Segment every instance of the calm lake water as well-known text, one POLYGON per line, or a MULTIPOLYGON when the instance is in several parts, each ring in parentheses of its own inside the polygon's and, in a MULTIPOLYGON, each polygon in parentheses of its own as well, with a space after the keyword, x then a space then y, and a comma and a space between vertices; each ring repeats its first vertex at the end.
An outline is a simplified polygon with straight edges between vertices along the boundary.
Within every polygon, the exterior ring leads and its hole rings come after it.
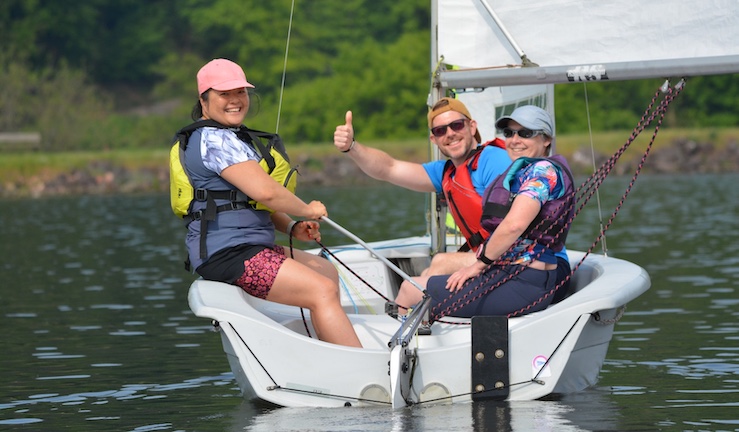
MULTIPOLYGON (((421 406, 395 411, 384 408, 290 409, 258 405, 242 398, 223 354, 218 334, 210 332, 210 321, 192 316, 186 296, 192 277, 182 269, 184 230, 170 212, 167 195, 64 198, 2 201, 0 216, 0 300, 2 304, 2 352, 0 356, 0 430, 149 431, 381 431, 434 430, 567 431, 739 430, 739 200, 732 191, 739 182, 739 174, 641 177, 607 235, 608 254, 645 266, 652 279, 652 289, 631 303, 616 329, 597 388, 554 400, 508 403, 477 403, 448 406, 421 406)), ((322 199, 327 205, 331 218, 366 241, 424 233, 424 195, 382 185, 352 189, 330 188, 300 190, 305 199, 322 199)), ((598 231, 595 201, 577 220, 567 241, 570 249, 587 250, 598 231)), ((615 178, 602 188, 601 203, 606 221, 629 179, 615 178)), ((324 244, 335 245, 350 241, 327 226, 323 230, 324 244)))

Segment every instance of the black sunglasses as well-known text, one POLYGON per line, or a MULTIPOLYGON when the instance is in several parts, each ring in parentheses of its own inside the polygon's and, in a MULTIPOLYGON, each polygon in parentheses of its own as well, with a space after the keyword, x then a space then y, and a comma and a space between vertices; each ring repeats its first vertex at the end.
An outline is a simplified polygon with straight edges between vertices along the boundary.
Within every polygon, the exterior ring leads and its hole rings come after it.
POLYGON ((534 137, 538 135, 543 134, 543 131, 539 130, 535 130, 525 129, 515 130, 508 128, 503 128, 503 134, 505 138, 510 138, 517 134, 520 137, 525 139, 534 137))
POLYGON ((447 127, 449 127, 452 131, 457 132, 461 131, 464 127, 466 123, 467 119, 458 119, 448 124, 434 127, 430 129, 432 133, 435 137, 440 137, 444 136, 447 132, 447 127))

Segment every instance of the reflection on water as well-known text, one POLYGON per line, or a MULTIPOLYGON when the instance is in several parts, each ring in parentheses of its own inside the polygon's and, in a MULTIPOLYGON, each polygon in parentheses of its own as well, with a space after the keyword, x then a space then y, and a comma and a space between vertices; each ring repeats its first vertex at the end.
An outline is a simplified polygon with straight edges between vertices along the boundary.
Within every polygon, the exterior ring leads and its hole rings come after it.
MULTIPOLYGON (((33 430, 216 430, 513 430, 524 431, 637 430, 737 430, 739 417, 734 413, 739 402, 739 302, 735 287, 739 286, 739 202, 725 197, 726 186, 739 182, 738 176, 643 177, 607 233, 608 254, 644 265, 652 279, 652 289, 631 304, 617 326, 597 389, 549 401, 420 406, 393 412, 385 408, 303 410, 267 407, 241 399, 217 337, 206 320, 194 317, 187 306, 187 288, 193 277, 182 270, 184 230, 171 214, 166 196, 94 197, 4 201, 0 216, 1 281, 3 348, 0 366, 0 428, 8 426, 33 430)), ((367 241, 424 233, 423 195, 386 187, 369 187, 357 189, 320 188, 300 192, 305 198, 325 201, 332 219, 367 241)), ((570 249, 587 250, 598 230, 598 213, 589 207, 578 219, 567 242, 570 249)), ((619 199, 620 189, 605 187, 602 196, 605 220, 619 199)), ((347 242, 343 235, 324 226, 323 241, 330 246, 347 242)))
POLYGON ((580 394, 568 396, 556 401, 476 402, 454 405, 440 405, 419 406, 393 411, 386 408, 369 407, 360 409, 344 408, 281 408, 273 409, 251 416, 245 415, 241 410, 251 411, 253 404, 245 401, 234 413, 231 430, 246 430, 257 432, 318 430, 327 432, 352 430, 371 431, 426 431, 430 430, 449 431, 457 430, 472 431, 515 431, 572 432, 596 430, 617 430, 616 421, 609 420, 617 417, 618 406, 609 400, 606 392, 596 389, 590 389, 580 394))

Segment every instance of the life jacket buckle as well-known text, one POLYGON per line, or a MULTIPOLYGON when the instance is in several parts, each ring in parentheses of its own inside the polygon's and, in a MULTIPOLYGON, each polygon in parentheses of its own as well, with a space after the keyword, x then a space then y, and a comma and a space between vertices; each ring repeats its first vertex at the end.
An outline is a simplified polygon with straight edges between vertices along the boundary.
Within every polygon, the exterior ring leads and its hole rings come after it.
POLYGON ((245 203, 237 202, 230 202, 222 206, 219 206, 219 211, 225 211, 238 210, 246 208, 246 207, 245 203))
POLYGON ((194 212, 187 215, 188 221, 188 223, 194 221, 198 221, 202 219, 204 213, 201 209, 200 211, 194 212))
POLYGON ((207 196, 208 194, 206 189, 199 188, 194 190, 194 196, 193 198, 198 201, 205 201, 207 200, 207 196))

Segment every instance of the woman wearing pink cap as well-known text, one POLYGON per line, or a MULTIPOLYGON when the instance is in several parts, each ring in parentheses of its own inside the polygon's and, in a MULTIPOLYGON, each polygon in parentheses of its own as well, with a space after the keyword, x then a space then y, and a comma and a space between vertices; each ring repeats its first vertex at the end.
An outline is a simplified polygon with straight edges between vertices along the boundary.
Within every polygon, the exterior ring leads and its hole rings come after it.
POLYGON ((337 272, 328 260, 298 250, 288 251, 275 243, 275 228, 303 241, 320 240, 319 224, 315 220, 328 214, 326 208, 319 200, 306 203, 275 180, 259 165, 261 158, 243 122, 251 104, 247 90, 252 87, 240 66, 226 59, 215 59, 203 66, 197 74, 198 100, 191 114, 198 127, 190 135, 180 159, 195 191, 203 191, 192 201, 190 213, 184 218, 188 229, 186 240, 190 264, 202 278, 236 284, 250 294, 263 299, 310 309, 313 325, 320 340, 348 346, 361 347, 360 342, 340 303, 337 272), (297 223, 289 215, 307 219, 297 223), (208 201, 215 201, 212 212, 208 201), (273 210, 256 206, 256 202, 273 210))

